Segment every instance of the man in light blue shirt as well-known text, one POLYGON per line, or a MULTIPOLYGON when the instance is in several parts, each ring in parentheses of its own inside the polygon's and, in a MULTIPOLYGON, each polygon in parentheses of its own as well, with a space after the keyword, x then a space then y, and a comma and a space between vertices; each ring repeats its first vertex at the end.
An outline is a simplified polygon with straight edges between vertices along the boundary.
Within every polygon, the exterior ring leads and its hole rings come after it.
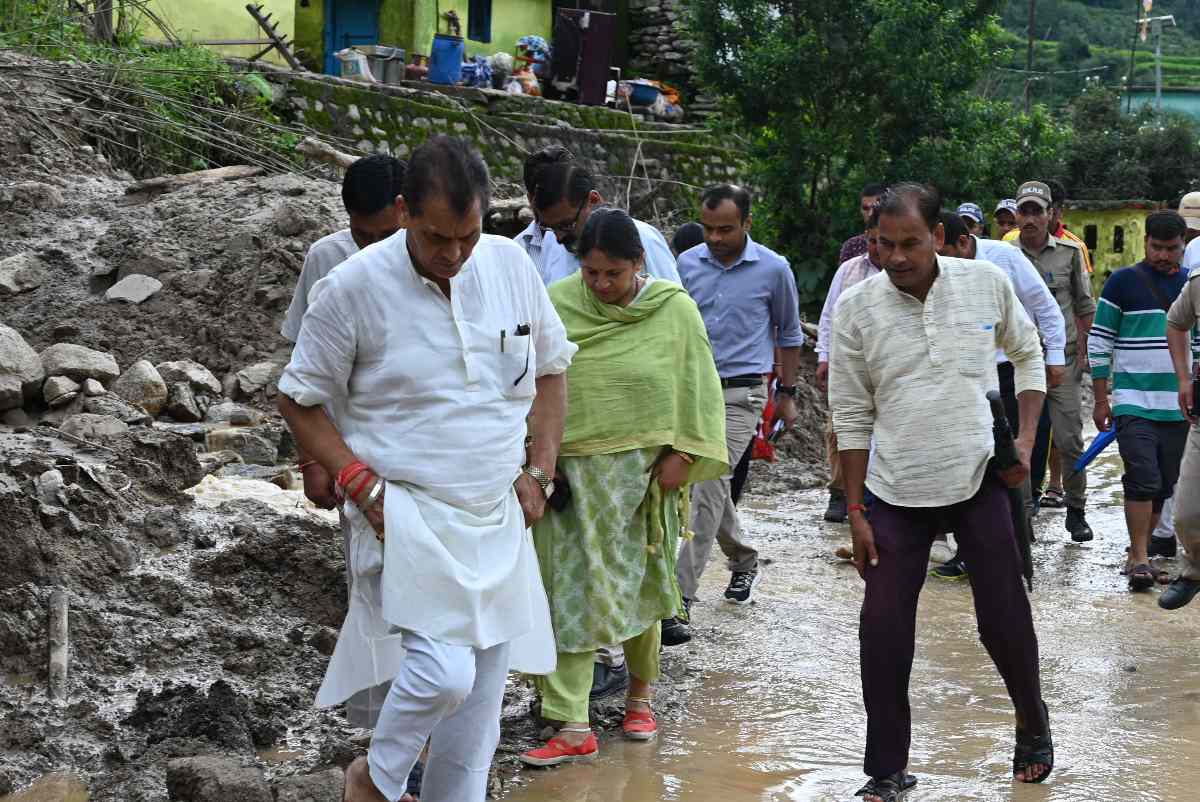
MULTIPOLYGON (((542 242, 542 276, 547 285, 567 277, 580 270, 580 262, 574 251, 578 238, 592 210, 606 203, 596 187, 592 175, 581 165, 571 162, 548 164, 538 171, 533 197, 533 207, 542 227, 550 233, 542 242)), ((680 279, 671 250, 662 234, 651 225, 635 219, 645 254, 645 269, 651 276, 680 283, 680 279)))
MULTIPOLYGON (((745 189, 725 184, 707 189, 701 197, 701 218, 706 242, 681 254, 677 262, 683 283, 699 307, 707 329, 725 395, 727 442, 730 464, 735 466, 752 438, 767 395, 766 374, 777 371, 777 417, 789 429, 797 418, 795 385, 804 337, 800 323, 797 288, 787 260, 749 238, 751 197, 745 189), (776 348, 781 361, 776 365, 776 348)), ((742 540, 740 526, 730 493, 730 476, 695 485, 692 495, 692 528, 696 536, 682 545, 677 564, 677 578, 686 603, 696 597, 699 579, 708 562, 715 539, 729 560, 732 577, 724 596, 729 603, 747 604, 758 578, 758 552, 742 540)))
MULTIPOLYGON (((540 171, 547 165, 573 161, 573 154, 562 145, 550 145, 535 152, 526 159, 523 168, 523 183, 525 187, 530 208, 534 208, 534 192, 540 171)), ((548 284, 544 268, 543 254, 547 240, 553 241, 553 237, 535 216, 526 228, 513 238, 526 252, 534 263, 543 279, 544 283, 548 284)))

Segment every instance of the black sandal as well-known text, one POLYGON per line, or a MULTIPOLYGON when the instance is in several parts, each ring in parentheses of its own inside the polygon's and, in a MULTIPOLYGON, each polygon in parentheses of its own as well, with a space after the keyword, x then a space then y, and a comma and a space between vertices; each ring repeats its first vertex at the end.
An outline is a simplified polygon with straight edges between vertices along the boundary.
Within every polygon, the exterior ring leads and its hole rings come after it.
POLYGON ((915 776, 900 771, 887 777, 877 778, 872 778, 854 795, 858 797, 875 796, 886 802, 897 802, 904 793, 916 786, 918 781, 915 776))
POLYGON ((1043 707, 1046 712, 1046 732, 1041 735, 1030 735, 1018 727, 1016 733, 1016 743, 1013 760, 1013 771, 1014 777, 1020 772, 1027 773, 1030 766, 1039 764, 1047 766, 1046 771, 1036 779, 1021 781, 1028 784, 1036 784, 1044 782, 1052 773, 1054 766, 1054 750, 1052 736, 1050 731, 1048 709, 1043 701, 1043 707))

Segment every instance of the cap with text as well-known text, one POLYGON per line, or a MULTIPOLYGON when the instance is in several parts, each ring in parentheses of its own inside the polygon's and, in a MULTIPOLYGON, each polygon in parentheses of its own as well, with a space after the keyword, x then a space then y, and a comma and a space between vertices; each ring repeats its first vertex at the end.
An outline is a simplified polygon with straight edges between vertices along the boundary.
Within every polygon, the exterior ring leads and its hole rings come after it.
POLYGON ((1183 196, 1178 211, 1179 215, 1184 218, 1188 229, 1196 230, 1200 230, 1200 192, 1190 192, 1183 196))
POLYGON ((1027 181, 1021 185, 1018 190, 1016 200, 1018 207, 1026 202, 1031 201, 1035 202, 1043 209, 1047 209, 1051 206, 1052 194, 1050 189, 1045 183, 1038 181, 1027 181))
POLYGON ((1010 198, 999 201, 993 213, 996 214, 1002 211, 1007 211, 1015 215, 1018 207, 1015 199, 1010 198))
POLYGON ((977 204, 971 203, 964 203, 959 206, 956 213, 961 217, 966 217, 978 223, 982 223, 984 219, 983 211, 977 204))

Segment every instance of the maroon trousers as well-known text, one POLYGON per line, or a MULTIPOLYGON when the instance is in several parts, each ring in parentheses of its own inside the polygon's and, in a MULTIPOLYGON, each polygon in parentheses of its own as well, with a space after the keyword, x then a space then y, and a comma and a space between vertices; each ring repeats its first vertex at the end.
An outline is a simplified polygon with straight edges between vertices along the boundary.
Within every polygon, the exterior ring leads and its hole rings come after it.
POLYGON ((869 515, 879 556, 879 566, 866 568, 864 601, 860 621, 861 676, 868 726, 864 772, 870 777, 885 777, 907 768, 912 730, 908 691, 915 644, 915 623, 918 597, 925 580, 930 549, 935 535, 949 531, 956 532, 960 555, 968 568, 981 641, 1001 674, 1019 717, 1032 733, 1044 732, 1045 720, 1041 697, 1037 641, 1021 571, 1022 563, 1013 530, 1006 488, 989 474, 974 498, 951 506, 932 508, 897 507, 876 499, 869 515))

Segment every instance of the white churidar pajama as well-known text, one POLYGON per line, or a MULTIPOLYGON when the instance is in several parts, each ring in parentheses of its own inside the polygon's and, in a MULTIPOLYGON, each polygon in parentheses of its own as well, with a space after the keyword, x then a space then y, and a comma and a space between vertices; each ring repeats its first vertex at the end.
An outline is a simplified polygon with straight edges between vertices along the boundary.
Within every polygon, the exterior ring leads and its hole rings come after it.
POLYGON ((537 377, 564 373, 574 352, 530 258, 513 241, 484 234, 451 286, 450 298, 414 270, 403 231, 347 260, 317 285, 290 363, 279 381, 280 391, 304 406, 325 405, 351 451, 388 482, 385 498, 385 545, 380 545, 359 511, 347 505, 354 579, 350 609, 316 703, 329 706, 381 681, 392 680, 370 751, 371 778, 389 800, 398 799, 427 737, 432 739, 422 802, 482 802, 507 670, 547 674, 555 665, 554 638, 532 543, 513 486, 525 460, 525 421, 535 396, 537 377))

